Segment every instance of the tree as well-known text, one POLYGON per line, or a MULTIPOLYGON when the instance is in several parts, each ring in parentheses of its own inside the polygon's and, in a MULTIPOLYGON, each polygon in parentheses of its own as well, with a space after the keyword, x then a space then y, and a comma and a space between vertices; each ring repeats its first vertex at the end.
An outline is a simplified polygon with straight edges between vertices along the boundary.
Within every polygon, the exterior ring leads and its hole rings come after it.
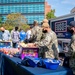
POLYGON ((7 29, 11 31, 15 26, 17 26, 23 29, 24 30, 25 30, 30 27, 30 26, 25 23, 27 23, 27 19, 22 15, 19 13, 12 13, 7 15, 7 19, 4 23, 3 26, 7 29))
POLYGON ((0 23, 2 23, 2 16, 0 16, 0 23))
POLYGON ((55 18, 57 17, 53 14, 55 13, 55 9, 52 10, 51 8, 51 11, 47 13, 46 18, 48 19, 55 18))
POLYGON ((7 30, 11 31, 14 27, 14 26, 7 24, 2 24, 1 28, 2 27, 3 27, 7 30))
POLYGON ((3 21, 3 17, 1 15, 0 17, 0 26, 1 26, 3 21))
POLYGON ((7 19, 5 23, 10 23, 8 24, 16 26, 19 25, 17 26, 24 24, 28 23, 27 22, 27 19, 22 15, 19 13, 12 13, 8 15, 7 14, 7 19))

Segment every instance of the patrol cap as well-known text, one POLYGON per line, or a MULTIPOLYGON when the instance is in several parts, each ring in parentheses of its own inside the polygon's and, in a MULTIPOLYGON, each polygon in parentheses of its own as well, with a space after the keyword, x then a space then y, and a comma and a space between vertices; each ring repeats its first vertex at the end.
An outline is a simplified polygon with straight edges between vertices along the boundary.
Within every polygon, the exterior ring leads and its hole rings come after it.
POLYGON ((69 28, 74 27, 75 25, 75 21, 71 21, 69 25, 66 26, 69 28))
POLYGON ((43 23, 48 23, 48 21, 49 20, 45 19, 44 18, 43 23))
POLYGON ((42 27, 49 27, 49 24, 48 23, 44 23, 43 22, 42 27))
POLYGON ((71 21, 70 24, 70 26, 74 27, 75 25, 75 21, 71 21))

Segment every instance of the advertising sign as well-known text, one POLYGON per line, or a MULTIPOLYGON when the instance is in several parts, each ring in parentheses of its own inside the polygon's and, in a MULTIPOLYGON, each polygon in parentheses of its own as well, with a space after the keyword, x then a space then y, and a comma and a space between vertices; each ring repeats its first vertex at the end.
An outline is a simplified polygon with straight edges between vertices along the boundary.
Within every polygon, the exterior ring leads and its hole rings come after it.
POLYGON ((71 39, 58 39, 58 44, 59 52, 64 52, 69 50, 70 40, 71 39))
POLYGON ((38 52, 39 48, 23 48, 22 46, 21 51, 22 49, 21 54, 21 59, 24 59, 25 56, 38 57, 38 52))
POLYGON ((70 39, 72 34, 67 31, 67 26, 70 25, 71 20, 72 21, 74 21, 74 17, 70 18, 59 20, 51 22, 51 26, 53 31, 56 33, 58 38, 61 38, 70 39))

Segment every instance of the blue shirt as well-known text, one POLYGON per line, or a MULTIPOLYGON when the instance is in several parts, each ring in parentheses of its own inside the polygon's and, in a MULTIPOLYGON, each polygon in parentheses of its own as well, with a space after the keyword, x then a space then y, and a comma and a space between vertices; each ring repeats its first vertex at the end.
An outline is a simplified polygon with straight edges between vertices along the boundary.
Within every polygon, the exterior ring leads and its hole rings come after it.
POLYGON ((26 33, 22 30, 20 33, 20 41, 24 41, 26 37, 26 33))

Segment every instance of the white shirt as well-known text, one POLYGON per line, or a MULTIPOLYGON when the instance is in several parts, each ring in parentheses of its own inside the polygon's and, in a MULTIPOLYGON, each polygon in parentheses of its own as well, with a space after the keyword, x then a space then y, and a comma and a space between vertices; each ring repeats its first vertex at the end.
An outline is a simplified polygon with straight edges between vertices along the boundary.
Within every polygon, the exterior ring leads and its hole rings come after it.
POLYGON ((28 30, 26 34, 27 34, 27 37, 25 38, 30 39, 31 34, 31 30, 28 30))
POLYGON ((2 38, 5 42, 6 41, 10 40, 10 34, 8 30, 5 30, 3 34, 2 33, 2 38))

